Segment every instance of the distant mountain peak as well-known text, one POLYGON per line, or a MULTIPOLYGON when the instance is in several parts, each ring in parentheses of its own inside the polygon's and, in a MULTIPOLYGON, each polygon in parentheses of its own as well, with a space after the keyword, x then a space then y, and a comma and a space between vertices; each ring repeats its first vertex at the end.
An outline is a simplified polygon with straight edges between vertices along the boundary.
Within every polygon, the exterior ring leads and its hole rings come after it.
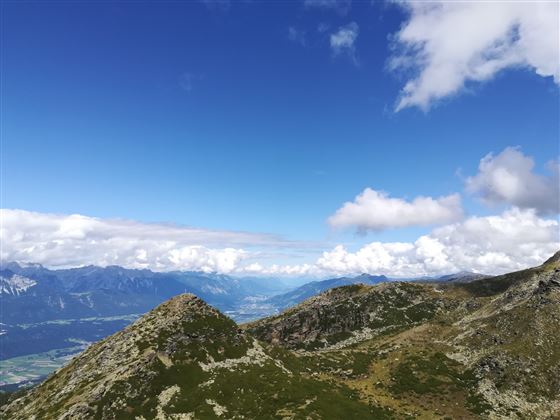
POLYGON ((361 273, 361 274, 355 277, 355 279, 362 279, 360 278, 369 279, 375 279, 377 280, 382 279, 386 279, 388 278, 384 275, 377 275, 366 273, 361 273))
POLYGON ((439 281, 456 282, 469 282, 486 278, 491 277, 484 274, 463 270, 456 273, 449 274, 437 277, 433 280, 439 281))
POLYGON ((38 263, 27 262, 17 261, 3 261, 0 265, 3 269, 21 270, 22 269, 44 269, 44 266, 38 263))
POLYGON ((461 271, 454 273, 451 274, 457 276, 471 275, 476 274, 480 274, 471 271, 465 270, 461 270, 461 271))

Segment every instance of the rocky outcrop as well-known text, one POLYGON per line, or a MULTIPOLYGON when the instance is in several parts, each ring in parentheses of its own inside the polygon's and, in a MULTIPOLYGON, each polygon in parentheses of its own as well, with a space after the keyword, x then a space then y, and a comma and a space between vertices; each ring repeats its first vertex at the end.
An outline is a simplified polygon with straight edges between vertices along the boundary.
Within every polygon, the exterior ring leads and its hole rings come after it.
POLYGON ((247 331, 262 340, 294 349, 326 349, 339 342, 353 337, 355 342, 357 336, 369 337, 414 326, 431 319, 451 301, 446 300, 429 285, 398 282, 393 282, 375 286, 355 285, 332 289, 288 310, 280 315, 251 323, 244 326, 247 331), (359 335, 355 333, 366 329, 367 333, 359 335))

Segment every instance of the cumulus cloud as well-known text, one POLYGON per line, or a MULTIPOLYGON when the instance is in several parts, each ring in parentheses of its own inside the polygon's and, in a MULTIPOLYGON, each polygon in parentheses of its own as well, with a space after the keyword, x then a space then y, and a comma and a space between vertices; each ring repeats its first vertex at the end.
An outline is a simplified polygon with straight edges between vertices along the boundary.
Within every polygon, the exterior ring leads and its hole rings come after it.
POLYGON ((399 198, 393 198, 384 192, 367 188, 357 196, 353 202, 347 202, 328 219, 328 223, 334 227, 355 227, 360 231, 378 231, 390 228, 424 225, 443 224, 456 221, 462 218, 463 214, 460 196, 455 194, 435 199, 430 197, 419 196, 410 202, 399 198))
POLYGON ((475 176, 467 178, 466 183, 467 191, 480 195, 483 201, 492 205, 505 203, 522 208, 533 208, 543 214, 556 214, 560 212, 560 183, 558 162, 549 164, 551 175, 545 176, 534 173, 534 160, 529 156, 524 155, 519 149, 509 147, 497 155, 489 154, 481 159, 478 172, 475 176))
POLYGON ((333 10, 334 11, 341 15, 346 15, 349 11, 351 7, 351 0, 304 0, 303 4, 306 8, 311 9, 333 10))
POLYGON ((359 32, 359 27, 357 23, 353 22, 341 27, 335 32, 330 35, 330 46, 335 56, 342 55, 346 55, 351 58, 354 64, 358 64, 355 45, 359 32))
POLYGON ((10 260, 41 263, 52 267, 88 265, 119 265, 135 268, 148 268, 156 270, 191 270, 214 271, 229 273, 237 269, 240 262, 252 255, 245 248, 256 247, 275 247, 292 246, 293 244, 270 235, 239 232, 207 230, 161 223, 143 223, 134 221, 117 219, 103 219, 79 215, 68 215, 48 214, 21 210, 1 209, 0 214, 2 225, 0 232, 1 246, 1 259, 6 261, 10 260))
POLYGON ((409 18, 394 37, 396 52, 388 64, 391 70, 401 69, 409 70, 416 75, 405 84, 396 107, 397 111, 410 106, 416 106, 426 110, 436 101, 460 92, 468 82, 483 82, 491 79, 499 72, 507 68, 526 68, 543 77, 553 77, 556 83, 560 83, 559 2, 536 2, 498 1, 494 2, 468 1, 455 2, 449 1, 422 2, 406 0, 398 3, 404 6, 409 13, 409 18))
POLYGON ((323 254, 316 262, 314 269, 334 274, 366 273, 405 276, 432 275, 457 272, 463 270, 475 271, 491 274, 497 274, 522 269, 540 264, 560 248, 560 234, 559 225, 556 220, 540 218, 534 210, 524 210, 513 208, 497 216, 479 217, 471 217, 463 221, 434 229, 430 234, 421 236, 415 242, 404 242, 388 243, 374 242, 364 246, 356 252, 349 252, 342 244, 323 254))

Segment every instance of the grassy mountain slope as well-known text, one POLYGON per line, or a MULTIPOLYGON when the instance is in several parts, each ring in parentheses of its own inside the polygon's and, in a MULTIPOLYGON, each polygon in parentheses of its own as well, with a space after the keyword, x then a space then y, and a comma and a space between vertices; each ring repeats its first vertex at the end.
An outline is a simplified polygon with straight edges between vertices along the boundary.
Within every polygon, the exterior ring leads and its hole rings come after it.
POLYGON ((416 283, 394 282, 374 286, 354 285, 331 289, 278 315, 238 327, 234 322, 192 295, 181 295, 163 304, 124 330, 94 345, 42 384, 6 406, 1 414, 8 419, 50 418, 73 419, 148 419, 237 418, 412 419, 560 419, 560 336, 557 331, 560 321, 560 253, 540 267, 467 283, 416 283))
POLYGON ((560 253, 539 267, 463 284, 426 284, 394 283, 371 287, 348 287, 332 290, 288 310, 280 315, 249 324, 244 327, 260 339, 294 349, 305 349, 300 354, 321 369, 324 377, 358 390, 361 400, 389 408, 395 418, 560 418, 560 336, 556 331, 560 323, 560 253), (345 368, 343 360, 361 359, 359 368, 345 368))
POLYGON ((124 330, 94 345, 42 384, 8 406, 3 415, 9 419, 49 418, 81 419, 204 418, 254 418, 302 416, 324 417, 333 414, 354 413, 362 418, 373 415, 376 409, 358 400, 356 392, 342 384, 329 384, 303 373, 304 367, 295 356, 284 350, 260 343, 240 330, 234 322, 192 295, 181 295, 163 304, 124 330))

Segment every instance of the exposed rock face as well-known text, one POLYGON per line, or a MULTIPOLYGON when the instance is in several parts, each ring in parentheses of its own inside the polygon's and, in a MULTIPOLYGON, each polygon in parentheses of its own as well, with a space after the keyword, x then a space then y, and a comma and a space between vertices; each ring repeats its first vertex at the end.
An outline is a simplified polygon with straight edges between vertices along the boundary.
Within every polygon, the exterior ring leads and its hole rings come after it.
POLYGON ((485 380, 480 382, 479 389, 493 409, 494 416, 540 418, 553 418, 560 414, 560 336, 557 331, 560 324, 560 270, 558 259, 552 259, 539 268, 527 271, 526 281, 515 281, 511 287, 504 292, 492 297, 487 304, 455 324, 461 332, 451 341, 465 364, 473 368, 485 380))
POLYGON ((326 348, 342 340, 352 337, 355 332, 366 329, 368 338, 414 326, 433 318, 449 301, 444 301, 432 286, 398 282, 384 284, 374 287, 362 285, 349 286, 332 289, 300 304, 278 316, 248 324, 245 328, 258 338, 275 344, 281 344, 289 348, 315 349, 326 348))

